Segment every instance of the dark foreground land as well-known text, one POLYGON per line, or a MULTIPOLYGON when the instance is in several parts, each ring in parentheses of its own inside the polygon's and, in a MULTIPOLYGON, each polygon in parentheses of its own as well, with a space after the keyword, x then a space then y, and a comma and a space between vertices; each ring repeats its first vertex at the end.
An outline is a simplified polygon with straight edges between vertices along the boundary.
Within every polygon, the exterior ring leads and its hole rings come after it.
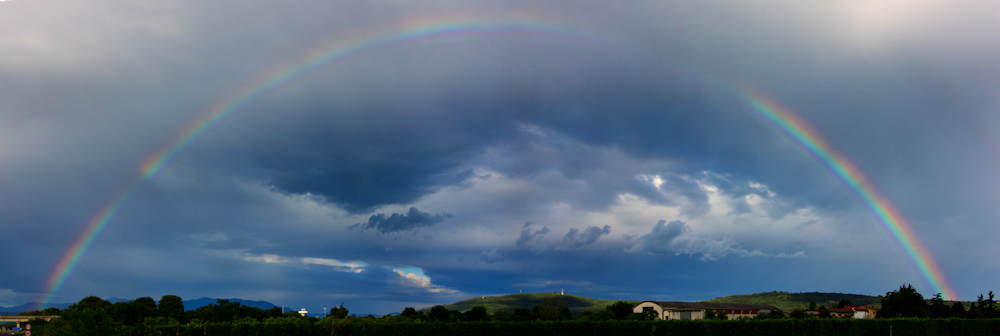
POLYGON ((858 320, 851 319, 753 320, 615 321, 539 321, 517 322, 424 322, 384 323, 325 318, 321 319, 304 319, 296 321, 209 323, 195 325, 112 327, 108 329, 92 324, 93 329, 63 329, 39 328, 32 336, 87 335, 128 336, 144 335, 205 336, 211 335, 242 336, 252 335, 257 336, 395 335, 404 336, 488 336, 496 335, 551 336, 624 335, 677 336, 697 336, 782 335, 837 336, 870 335, 875 336, 934 335, 951 336, 1000 335, 1000 319, 880 319, 858 320))

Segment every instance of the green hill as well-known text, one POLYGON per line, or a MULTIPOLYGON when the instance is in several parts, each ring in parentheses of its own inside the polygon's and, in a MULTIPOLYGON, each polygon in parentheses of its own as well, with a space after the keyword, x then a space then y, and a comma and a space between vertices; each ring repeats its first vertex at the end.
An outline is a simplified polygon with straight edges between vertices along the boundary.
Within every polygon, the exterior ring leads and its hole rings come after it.
MULTIPOLYGON (((595 299, 572 295, 561 295, 557 293, 524 293, 499 296, 489 296, 469 299, 443 306, 450 310, 467 311, 476 306, 484 306, 491 314, 501 310, 510 312, 520 308, 531 309, 542 302, 543 298, 556 298, 565 303, 575 315, 579 315, 586 311, 599 312, 618 300, 611 300, 595 299)), ((865 295, 833 293, 792 293, 775 291, 763 293, 727 296, 701 302, 756 304, 768 304, 786 310, 808 307, 810 302, 815 301, 818 306, 836 307, 840 300, 847 299, 855 305, 870 305, 876 308, 880 307, 882 297, 865 295)), ((425 313, 429 312, 430 307, 419 309, 425 313)), ((633 304, 637 304, 642 301, 625 301, 633 304)))
MULTIPOLYGON (((512 294, 500 296, 489 296, 469 299, 443 306, 450 310, 457 310, 463 312, 470 310, 473 306, 485 306, 490 314, 500 311, 507 311, 511 312, 517 309, 522 308, 531 309, 542 302, 543 298, 555 298, 560 300, 566 304, 574 315, 579 315, 586 311, 596 312, 604 310, 607 306, 616 302, 618 300, 609 300, 595 299, 571 295, 560 295, 560 293, 523 293, 521 294, 512 294)), ((430 306, 419 310, 426 313, 430 311, 430 306)), ((640 301, 626 301, 637 305, 640 301)))
POLYGON ((775 306, 784 310, 788 310, 800 308, 808 308, 810 302, 816 301, 817 306, 836 307, 840 300, 845 299, 849 300, 854 305, 870 305, 877 308, 880 307, 882 296, 875 296, 854 294, 826 293, 813 292, 809 293, 791 293, 774 291, 776 292, 770 292, 722 297, 704 301, 702 302, 727 303, 756 304, 766 304, 775 306))

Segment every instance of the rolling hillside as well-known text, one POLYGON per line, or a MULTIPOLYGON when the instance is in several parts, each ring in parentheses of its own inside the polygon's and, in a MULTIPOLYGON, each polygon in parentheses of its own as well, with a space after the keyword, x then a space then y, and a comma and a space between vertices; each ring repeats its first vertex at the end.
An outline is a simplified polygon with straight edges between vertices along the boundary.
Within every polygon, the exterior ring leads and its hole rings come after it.
MULTIPOLYGON (((618 300, 595 299, 571 295, 561 295, 557 293, 524 293, 499 296, 492 296, 473 298, 451 304, 444 305, 447 309, 465 312, 476 306, 484 306, 491 314, 497 311, 513 311, 520 308, 531 309, 542 302, 543 298, 556 298, 566 303, 569 308, 575 315, 579 315, 586 311, 596 312, 604 310, 607 306, 612 304, 618 300)), ((815 301, 818 306, 836 307, 841 299, 848 299, 855 305, 870 305, 876 307, 880 307, 882 297, 865 295, 833 293, 792 293, 775 291, 763 293, 728 296, 702 301, 703 302, 756 304, 766 304, 775 306, 785 310, 808 307, 811 301, 815 301)), ((427 307, 419 310, 427 313, 431 307, 427 307)), ((637 305, 640 301, 625 301, 637 305)))
MULTIPOLYGON (((612 304, 618 300, 609 300, 595 299, 571 295, 562 295, 554 292, 552 293, 532 293, 514 294, 499 296, 488 296, 484 298, 473 298, 447 305, 443 305, 450 310, 457 310, 463 312, 470 310, 473 306, 484 306, 491 314, 497 311, 513 311, 519 308, 531 309, 535 306, 541 303, 544 298, 556 298, 567 304, 571 311, 575 315, 579 315, 586 311, 596 312, 604 310, 607 306, 612 304)), ((426 313, 430 310, 430 306, 419 310, 426 313)), ((640 301, 626 301, 636 305, 640 301)))
POLYGON ((784 310, 788 310, 800 308, 808 308, 810 302, 815 301, 817 306, 836 307, 840 300, 845 299, 850 301, 855 305, 870 305, 877 308, 880 307, 882 296, 875 296, 852 294, 830 293, 821 293, 817 292, 805 293, 770 292, 722 297, 704 301, 704 302, 727 303, 758 304, 766 304, 775 306, 784 310))

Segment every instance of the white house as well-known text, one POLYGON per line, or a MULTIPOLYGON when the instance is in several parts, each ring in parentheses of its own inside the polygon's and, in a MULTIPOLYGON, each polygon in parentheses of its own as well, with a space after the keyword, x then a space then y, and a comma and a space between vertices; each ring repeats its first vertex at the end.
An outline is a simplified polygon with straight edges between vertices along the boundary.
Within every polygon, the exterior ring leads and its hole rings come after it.
POLYGON ((731 321, 740 318, 750 318, 773 311, 780 311, 779 308, 769 305, 747 304, 719 303, 691 302, 653 301, 645 301, 640 303, 633 308, 633 312, 638 313, 646 311, 655 311, 659 319, 673 320, 694 319, 704 319, 706 310, 711 310, 717 314, 724 312, 731 321))

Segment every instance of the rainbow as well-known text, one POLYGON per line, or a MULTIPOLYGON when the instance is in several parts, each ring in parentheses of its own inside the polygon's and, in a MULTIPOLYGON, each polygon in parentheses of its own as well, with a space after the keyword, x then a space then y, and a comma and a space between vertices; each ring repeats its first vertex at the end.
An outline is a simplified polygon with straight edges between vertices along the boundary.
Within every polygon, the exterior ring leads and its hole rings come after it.
MULTIPOLYGON (((518 20, 496 21, 468 20, 464 21, 418 23, 387 33, 362 35, 347 42, 314 49, 296 62, 269 71, 215 103, 180 131, 176 138, 144 161, 140 167, 140 173, 133 184, 121 192, 91 218, 79 236, 64 254, 47 280, 38 309, 44 309, 59 290, 95 240, 132 196, 137 188, 156 175, 179 154, 229 116, 257 97, 295 79, 320 69, 344 63, 384 49, 400 45, 434 41, 460 40, 492 35, 522 34, 563 37, 582 37, 590 41, 593 34, 584 34, 561 25, 537 20, 518 20)), ((911 257, 927 281, 948 299, 957 299, 955 291, 946 283, 944 275, 926 250, 919 242, 905 220, 891 204, 876 193, 875 189, 852 163, 835 152, 812 128, 789 111, 759 95, 743 90, 742 94, 756 112, 774 124, 806 151, 818 159, 862 198, 884 226, 911 257)))
POLYGON ((125 189, 91 219, 78 237, 62 257, 48 278, 37 309, 45 309, 73 271, 80 260, 102 231, 128 201, 136 189, 157 174, 176 156, 232 113, 243 107, 254 98, 306 74, 324 68, 341 64, 384 49, 402 45, 435 42, 460 41, 494 35, 536 35, 540 36, 582 38, 587 41, 594 41, 589 34, 583 34, 578 30, 569 29, 553 20, 523 19, 500 21, 488 21, 473 19, 464 21, 432 22, 417 22, 398 30, 387 33, 362 35, 347 42, 325 47, 316 48, 298 61, 265 73, 256 80, 218 101, 182 130, 173 141, 143 161, 138 178, 130 187, 125 189))
POLYGON ((149 178, 158 172, 176 155, 226 117, 255 97, 303 75, 321 68, 337 65, 386 48, 406 44, 453 39, 458 40, 492 34, 536 34, 543 35, 586 36, 558 25, 528 21, 506 21, 504 22, 484 22, 450 23, 411 27, 400 32, 362 39, 358 42, 318 49, 292 67, 273 71, 241 90, 236 94, 220 101, 197 120, 186 127, 179 138, 155 155, 151 156, 142 166, 142 173, 149 178))
POLYGON ((946 300, 958 300, 957 292, 948 284, 945 275, 926 248, 921 244, 911 226, 893 205, 878 193, 875 187, 853 163, 833 149, 818 132, 792 112, 769 99, 748 89, 741 89, 741 93, 755 112, 774 125, 785 135, 792 140, 801 148, 819 161, 861 198, 872 213, 914 262, 924 279, 936 293, 941 293, 946 300))

